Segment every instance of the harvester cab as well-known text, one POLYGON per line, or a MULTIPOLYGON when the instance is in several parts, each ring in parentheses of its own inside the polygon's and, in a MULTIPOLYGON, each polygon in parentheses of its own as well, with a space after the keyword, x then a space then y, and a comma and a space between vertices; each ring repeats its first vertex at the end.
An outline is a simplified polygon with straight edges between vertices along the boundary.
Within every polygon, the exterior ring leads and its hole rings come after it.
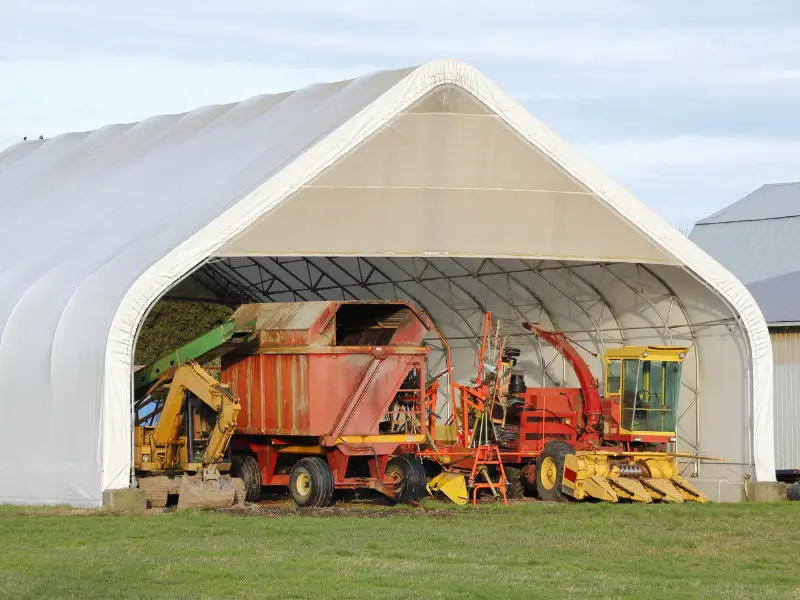
POLYGON ((603 358, 605 379, 603 386, 602 410, 604 419, 604 439, 623 443, 639 445, 643 447, 664 445, 676 442, 676 416, 681 384, 682 364, 688 352, 687 347, 641 346, 628 346, 607 350, 603 358))

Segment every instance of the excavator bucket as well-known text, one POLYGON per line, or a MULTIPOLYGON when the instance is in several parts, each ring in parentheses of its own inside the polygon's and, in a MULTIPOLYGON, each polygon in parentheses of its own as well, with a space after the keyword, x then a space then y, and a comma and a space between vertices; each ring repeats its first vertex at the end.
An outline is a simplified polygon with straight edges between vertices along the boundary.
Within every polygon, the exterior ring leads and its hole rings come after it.
POLYGON ((428 483, 427 490, 432 494, 436 491, 440 491, 457 504, 463 505, 468 503, 469 497, 467 491, 465 475, 444 471, 431 479, 428 483))
POLYGON ((177 509, 192 508, 227 508, 237 504, 242 504, 244 500, 244 483, 227 475, 212 479, 205 479, 200 475, 191 476, 183 475, 180 484, 177 509), (241 486, 235 485, 236 481, 241 482, 241 486))

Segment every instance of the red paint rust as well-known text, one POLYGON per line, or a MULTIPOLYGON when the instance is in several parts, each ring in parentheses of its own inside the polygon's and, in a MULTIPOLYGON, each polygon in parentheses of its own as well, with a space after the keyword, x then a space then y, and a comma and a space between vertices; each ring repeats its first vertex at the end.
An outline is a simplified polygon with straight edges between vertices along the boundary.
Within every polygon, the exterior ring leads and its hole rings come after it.
POLYGON ((428 329, 414 310, 406 303, 384 303, 397 310, 389 320, 391 329, 372 330, 386 332, 387 342, 378 349, 374 346, 336 346, 334 341, 338 309, 349 302, 311 302, 307 303, 280 303, 242 306, 233 317, 239 325, 255 321, 258 328, 257 346, 248 350, 253 354, 225 355, 222 360, 221 380, 229 384, 242 403, 238 433, 282 436, 375 435, 379 424, 412 365, 423 367, 427 349, 420 345, 428 329), (363 381, 371 363, 376 360, 380 363, 368 381, 363 381), (359 398, 352 396, 360 389, 359 398))

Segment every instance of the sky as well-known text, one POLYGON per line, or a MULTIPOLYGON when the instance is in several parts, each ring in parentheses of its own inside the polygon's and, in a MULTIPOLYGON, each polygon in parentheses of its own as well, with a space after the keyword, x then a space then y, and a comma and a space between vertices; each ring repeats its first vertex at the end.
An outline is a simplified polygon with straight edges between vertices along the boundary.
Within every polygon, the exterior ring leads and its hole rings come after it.
POLYGON ((0 0, 0 149, 28 137, 94 129, 108 123, 137 121, 156 114, 181 112, 207 104, 231 102, 260 94, 295 89, 315 82, 347 79, 378 69, 405 67, 437 58, 456 58, 472 63, 579 151, 675 226, 686 228, 767 182, 800 181, 800 0, 559 0, 326 0, 239 0, 232 2, 205 0, 143 0, 121 3, 93 0, 0 0))

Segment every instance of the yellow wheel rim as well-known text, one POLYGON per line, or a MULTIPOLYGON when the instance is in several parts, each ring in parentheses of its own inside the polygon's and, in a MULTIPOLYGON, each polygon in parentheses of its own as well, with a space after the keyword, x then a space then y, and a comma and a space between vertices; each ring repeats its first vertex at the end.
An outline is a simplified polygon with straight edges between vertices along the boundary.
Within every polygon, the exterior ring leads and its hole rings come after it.
POLYGON ((540 472, 540 480, 543 486, 546 490, 550 490, 554 488, 558 480, 557 466, 554 460, 550 457, 545 457, 541 463, 540 472))
POLYGON ((298 494, 305 497, 310 493, 311 487, 311 480, 308 474, 304 473, 300 473, 297 478, 296 483, 296 487, 298 494))

